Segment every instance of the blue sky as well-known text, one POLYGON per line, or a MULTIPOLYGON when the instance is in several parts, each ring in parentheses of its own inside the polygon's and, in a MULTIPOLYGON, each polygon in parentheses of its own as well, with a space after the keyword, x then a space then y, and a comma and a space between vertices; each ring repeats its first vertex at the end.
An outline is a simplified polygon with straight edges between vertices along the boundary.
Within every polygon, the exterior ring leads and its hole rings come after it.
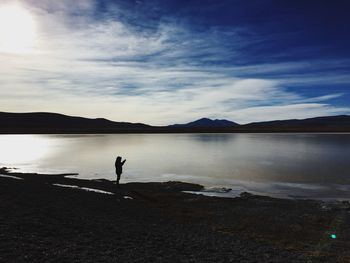
MULTIPOLYGON (((2 49, 0 40, 0 59, 7 62, 0 65, 1 111, 21 112, 48 111, 90 117, 104 117, 117 121, 141 122, 158 125, 186 122, 202 117, 225 118, 241 123, 279 119, 304 118, 329 115, 350 114, 350 49, 350 19, 347 13, 350 7, 350 2, 345 0, 326 1, 223 0, 218 1, 202 0, 162 0, 106 1, 85 0, 67 1, 35 0, 9 1, 3 0, 0 6, 16 5, 29 14, 35 23, 35 42, 24 52, 2 49)), ((9 24, 9 28, 19 28, 9 24)))

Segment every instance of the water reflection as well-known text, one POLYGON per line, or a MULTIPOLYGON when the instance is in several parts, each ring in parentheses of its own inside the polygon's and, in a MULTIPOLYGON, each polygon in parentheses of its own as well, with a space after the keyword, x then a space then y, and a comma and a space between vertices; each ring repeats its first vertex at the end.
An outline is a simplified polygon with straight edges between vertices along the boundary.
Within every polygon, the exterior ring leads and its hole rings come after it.
POLYGON ((215 185, 254 191, 258 192, 267 191, 284 195, 298 195, 307 194, 315 196, 325 193, 334 195, 345 194, 345 187, 350 184, 350 167, 349 163, 350 143, 350 134, 146 134, 122 134, 118 135, 0 135, 0 165, 16 167, 37 172, 78 172, 82 178, 100 178, 115 179, 114 168, 114 159, 116 155, 121 155, 128 159, 123 176, 122 181, 158 181, 179 180, 203 184, 211 186, 215 185))
POLYGON ((196 140, 200 142, 207 143, 226 143, 236 139, 234 138, 238 136, 235 134, 189 134, 189 136, 196 140))
POLYGON ((45 158, 49 155, 52 149, 50 141, 43 136, 37 135, 0 135, 0 163, 6 164, 21 165, 31 165, 32 163, 45 158))

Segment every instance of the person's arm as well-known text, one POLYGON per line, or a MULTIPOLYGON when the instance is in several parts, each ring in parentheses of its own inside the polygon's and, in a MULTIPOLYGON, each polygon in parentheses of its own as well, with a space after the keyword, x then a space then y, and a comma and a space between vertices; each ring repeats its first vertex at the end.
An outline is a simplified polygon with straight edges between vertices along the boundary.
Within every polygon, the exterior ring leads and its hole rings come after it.
POLYGON ((122 164, 123 166, 126 161, 126 159, 124 159, 124 162, 123 160, 121 164, 122 164))

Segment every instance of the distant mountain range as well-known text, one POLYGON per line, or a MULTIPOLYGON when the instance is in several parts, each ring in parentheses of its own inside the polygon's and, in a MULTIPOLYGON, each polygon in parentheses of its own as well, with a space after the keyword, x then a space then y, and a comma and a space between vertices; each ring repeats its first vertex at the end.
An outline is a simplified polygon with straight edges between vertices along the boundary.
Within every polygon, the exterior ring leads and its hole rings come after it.
POLYGON ((43 112, 35 113, 10 113, 0 112, 0 133, 70 133, 107 132, 120 132, 124 131, 126 132, 151 128, 149 125, 139 123, 115 122, 103 118, 89 119, 91 118, 76 117, 55 113, 47 113, 43 112))
POLYGON ((173 127, 178 128, 182 127, 197 128, 219 127, 221 128, 226 127, 234 127, 239 125, 240 124, 231 121, 225 120, 221 120, 217 119, 213 120, 208 118, 204 118, 185 124, 177 124, 167 126, 169 127, 173 127))
POLYGON ((251 129, 268 129, 272 128, 287 129, 318 129, 323 130, 321 129, 330 130, 345 130, 350 131, 350 115, 339 115, 337 116, 318 117, 299 120, 298 119, 286 120, 282 120, 262 122, 257 122, 244 125, 243 127, 251 129))
POLYGON ((116 122, 101 118, 93 119, 88 118, 67 116, 62 114, 52 113, 12 113, 0 112, 0 133, 4 134, 51 133, 187 133, 196 132, 200 133, 209 132, 301 132, 350 132, 350 116, 346 115, 311 118, 300 120, 284 120, 261 122, 257 122, 243 125, 227 120, 213 120, 204 118, 184 124, 177 124, 166 126, 152 126, 140 123, 116 122))

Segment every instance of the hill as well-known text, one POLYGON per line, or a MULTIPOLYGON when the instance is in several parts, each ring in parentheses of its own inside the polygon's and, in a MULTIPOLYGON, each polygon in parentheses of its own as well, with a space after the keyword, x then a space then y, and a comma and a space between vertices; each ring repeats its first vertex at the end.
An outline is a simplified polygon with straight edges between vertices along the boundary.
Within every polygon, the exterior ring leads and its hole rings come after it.
POLYGON ((299 132, 313 132, 311 131, 320 132, 350 132, 350 115, 341 115, 337 116, 333 116, 321 117, 302 119, 282 120, 262 122, 257 122, 239 126, 241 130, 249 130, 262 132, 267 131, 277 131, 284 132, 282 131, 299 132))
POLYGON ((169 127, 181 127, 198 128, 202 128, 221 127, 219 128, 228 127, 234 127, 240 125, 236 123, 231 121, 225 120, 221 120, 217 119, 213 120, 208 118, 202 118, 195 121, 184 124, 176 124, 168 126, 169 127))
POLYGON ((346 115, 322 117, 304 119, 282 120, 262 122, 258 122, 241 125, 228 120, 213 120, 204 118, 184 124, 178 124, 156 127, 140 123, 116 122, 101 118, 92 119, 90 118, 77 117, 54 113, 12 113, 0 112, 0 134, 33 134, 40 133, 44 134, 61 133, 80 133, 84 134, 89 133, 223 133, 246 132, 252 133, 257 132, 350 132, 350 116, 346 115))
POLYGON ((135 130, 146 129, 152 126, 139 123, 115 122, 102 118, 93 119, 80 117, 69 116, 61 114, 41 112, 37 113, 10 113, 0 112, 0 132, 5 133, 70 133, 107 132, 112 132, 117 130, 126 132, 135 130))

